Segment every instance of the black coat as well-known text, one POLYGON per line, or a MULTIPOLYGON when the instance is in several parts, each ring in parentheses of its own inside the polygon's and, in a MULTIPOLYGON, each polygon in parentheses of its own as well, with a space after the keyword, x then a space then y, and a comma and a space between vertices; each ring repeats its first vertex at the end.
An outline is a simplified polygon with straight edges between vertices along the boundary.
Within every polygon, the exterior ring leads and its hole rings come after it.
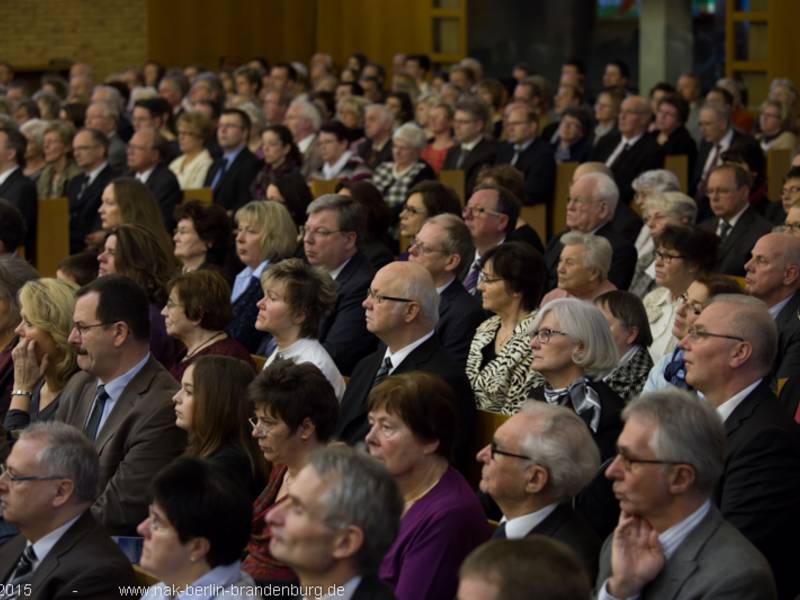
POLYGON ((68 182, 65 188, 65 192, 68 199, 70 218, 69 224, 70 236, 70 254, 81 252, 85 248, 84 237, 92 232, 99 230, 101 226, 99 216, 97 212, 101 203, 102 192, 105 188, 117 175, 110 165, 106 166, 89 185, 80 193, 86 179, 86 175, 82 174, 74 177, 68 182))
MULTIPOLYGON (((751 258, 751 251, 758 239, 772 230, 772 224, 757 213, 755 209, 748 206, 719 247, 719 255, 715 271, 728 275, 737 276, 745 276, 744 264, 751 258)), ((714 217, 701 222, 700 227, 709 231, 716 233, 719 222, 718 218, 714 217)))
MULTIPOLYGON (((539 138, 534 140, 519 156, 514 166, 524 175, 525 197, 520 199, 524 205, 546 204, 551 207, 554 195, 556 166, 552 147, 544 140, 539 138)), ((514 145, 507 142, 499 146, 497 152, 497 164, 511 164, 514 154, 514 145)))
MULTIPOLYGON (((145 183, 146 187, 152 192, 155 197, 161 212, 167 231, 172 231, 175 225, 173 214, 176 205, 182 202, 182 193, 178 180, 169 168, 164 164, 160 163, 154 169, 145 183)), ((136 173, 132 171, 128 171, 127 176, 136 178, 136 173)))
MULTIPOLYGON (((485 165, 494 165, 497 155, 497 144, 492 140, 483 138, 464 159, 460 169, 464 171, 465 178, 464 189, 464 204, 466 204, 476 184, 478 172, 485 165)), ((448 151, 443 164, 443 170, 453 170, 458 169, 457 164, 461 150, 460 145, 456 145, 448 151)))
MULTIPOLYGON (((634 194, 631 184, 636 177, 645 171, 663 168, 664 160, 664 152, 652 136, 645 133, 628 151, 621 153, 610 167, 620 191, 620 202, 630 204, 634 194)), ((622 139, 620 131, 616 130, 600 138, 593 150, 591 158, 593 161, 604 162, 611 156, 622 139)))
POLYGON ((436 329, 441 345, 460 366, 465 367, 467 357, 472 339, 477 328, 488 316, 482 308, 480 302, 466 291, 460 280, 456 279, 444 289, 440 295, 439 320, 436 329))
MULTIPOLYGON (((214 202, 233 212, 251 200, 249 190, 250 186, 263 164, 248 148, 244 147, 222 176, 213 194, 214 202)), ((218 171, 222 166, 224 158, 219 158, 209 167, 204 186, 210 187, 218 171)))
MULTIPOLYGON (((695 172, 698 152, 697 144, 688 131, 685 126, 680 126, 669 135, 665 143, 661 146, 665 156, 684 155, 688 156, 688 171, 687 176, 692 177, 695 172)), ((654 132, 651 134, 656 140, 659 132, 654 132)))
MULTIPOLYGON (((25 176, 21 168, 17 168, 0 186, 0 197, 12 203, 21 213, 24 219, 27 230, 25 238, 25 254, 27 260, 33 261, 36 247, 38 196, 35 182, 25 176)), ((14 252, 16 248, 6 250, 14 252)))

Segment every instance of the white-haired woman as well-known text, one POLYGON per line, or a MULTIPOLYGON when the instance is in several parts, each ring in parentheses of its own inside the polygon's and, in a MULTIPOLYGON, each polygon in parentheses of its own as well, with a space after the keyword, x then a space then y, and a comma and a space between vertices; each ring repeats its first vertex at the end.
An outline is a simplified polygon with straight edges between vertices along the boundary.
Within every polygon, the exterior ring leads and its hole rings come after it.
POLYGON ((617 289, 615 285, 608 280, 608 274, 611 266, 613 251, 610 243, 605 237, 577 232, 570 232, 563 235, 561 239, 563 246, 557 268, 558 283, 556 288, 547 293, 541 301, 541 307, 554 299, 572 297, 592 302, 597 296, 617 289))
POLYGON ((376 168, 372 178, 372 182, 384 196, 384 200, 392 210, 396 220, 403 206, 409 190, 419 182, 436 178, 434 173, 430 166, 419 158, 427 143, 426 135, 420 127, 413 123, 407 123, 397 128, 392 137, 392 147, 393 161, 383 163, 376 168))
POLYGON ((797 146, 797 138, 791 130, 792 124, 790 120, 790 110, 788 105, 776 99, 767 99, 761 105, 759 115, 759 133, 757 137, 764 152, 781 149, 793 151, 797 146))
MULTIPOLYGON (((631 186, 634 191, 634 199, 640 211, 644 215, 646 202, 654 195, 661 192, 680 191, 680 184, 676 175, 670 171, 663 169, 657 169, 643 172, 633 180, 631 186)), ((652 253, 654 249, 651 237, 651 233, 645 220, 645 224, 639 232, 635 244, 636 249, 639 257, 652 253)))
POLYGON ((636 267, 629 291, 642 298, 649 292, 656 287, 655 274, 655 250, 658 239, 667 225, 690 225, 695 222, 697 211, 697 206, 694 199, 678 191, 669 191, 650 194, 644 204, 643 213, 646 225, 641 230, 648 236, 639 253, 636 267))

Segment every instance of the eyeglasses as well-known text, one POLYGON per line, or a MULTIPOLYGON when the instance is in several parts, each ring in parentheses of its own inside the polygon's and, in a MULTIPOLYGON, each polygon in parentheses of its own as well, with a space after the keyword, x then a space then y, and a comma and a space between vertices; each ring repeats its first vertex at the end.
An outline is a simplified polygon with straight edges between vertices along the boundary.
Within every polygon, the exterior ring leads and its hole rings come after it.
POLYGON ((179 303, 168 300, 166 303, 166 308, 169 309, 181 308, 184 306, 180 304, 179 303))
POLYGON ((687 332, 687 336, 691 341, 696 341, 702 338, 712 338, 710 337, 728 339, 741 342, 747 341, 742 337, 724 334, 713 333, 705 330, 692 327, 687 332))
POLYGON ((411 206, 408 204, 404 204, 404 205, 401 212, 407 212, 413 215, 417 215, 422 214, 425 212, 423 209, 419 209, 411 206))
POLYGON ((462 211, 462 215, 464 218, 471 217, 487 215, 498 217, 504 216, 502 213, 482 207, 477 207, 465 206, 462 211))
POLYGON ((667 264, 671 263, 673 259, 682 259, 685 257, 681 255, 673 255, 663 252, 656 250, 654 253, 655 260, 660 260, 667 264))
POLYGON ((532 460, 531 457, 524 455, 514 453, 499 449, 496 441, 492 440, 490 444, 490 456, 493 461, 498 454, 504 456, 526 460, 532 460))
POLYGON ((530 335, 532 339, 536 339, 540 344, 548 344, 553 336, 566 336, 570 335, 564 332, 547 328, 532 331, 530 335))
POLYGON ((409 252, 416 253, 425 255, 435 253, 445 253, 444 250, 435 249, 413 238, 409 246, 409 252))
POLYGON ((102 322, 94 324, 86 325, 76 322, 73 326, 76 331, 81 338, 89 330, 97 327, 106 326, 110 324, 102 322))
POLYGON ((6 476, 13 483, 28 481, 39 481, 52 480, 65 479, 66 477, 60 475, 42 476, 27 476, 13 475, 4 462, 0 466, 0 478, 6 476))
POLYGON ((386 300, 397 302, 408 303, 414 302, 413 299, 391 296, 381 294, 376 292, 371 288, 368 289, 367 297, 374 301, 378 304, 382 304, 386 300))
POLYGON ((319 237, 322 238, 326 238, 334 234, 343 232, 343 230, 311 229, 306 228, 305 226, 301 226, 299 230, 301 237, 315 238, 319 237))
POLYGON ((478 276, 478 284, 490 284, 495 282, 502 281, 503 277, 491 276, 487 275, 485 272, 481 271, 478 276))
POLYGON ((652 464, 665 465, 686 464, 678 461, 670 461, 651 459, 639 459, 630 457, 625 454, 618 448, 616 456, 619 460, 623 469, 627 472, 632 472, 634 464, 652 464))
POLYGON ((790 230, 795 230, 800 231, 800 221, 796 222, 790 222, 786 221, 783 226, 790 230))

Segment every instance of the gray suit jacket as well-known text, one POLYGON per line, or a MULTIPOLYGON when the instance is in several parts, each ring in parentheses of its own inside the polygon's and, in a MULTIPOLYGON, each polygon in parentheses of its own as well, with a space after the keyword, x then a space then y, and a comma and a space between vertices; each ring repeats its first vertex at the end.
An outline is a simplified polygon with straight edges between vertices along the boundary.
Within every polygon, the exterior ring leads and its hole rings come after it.
MULTIPOLYGON (((147 492, 149 483, 158 471, 185 450, 186 434, 175 426, 175 414, 171 399, 179 385, 166 370, 151 356, 142 369, 125 388, 98 434, 96 442, 100 463, 100 495, 92 507, 93 514, 111 535, 135 535, 136 526, 146 517, 148 501, 147 492)), ((62 393, 56 418, 83 430, 93 403, 96 392, 97 378, 80 370, 68 382, 62 393)))
MULTIPOLYGON (((775 585, 770 568, 765 559, 747 539, 723 519, 717 508, 712 505, 706 516, 678 547, 659 575, 643 589, 640 596, 641 600, 692 600, 707 599, 768 600, 777 598, 775 585)), ((597 587, 598 593, 611 574, 611 558, 612 534, 606 540, 601 551, 597 587)))

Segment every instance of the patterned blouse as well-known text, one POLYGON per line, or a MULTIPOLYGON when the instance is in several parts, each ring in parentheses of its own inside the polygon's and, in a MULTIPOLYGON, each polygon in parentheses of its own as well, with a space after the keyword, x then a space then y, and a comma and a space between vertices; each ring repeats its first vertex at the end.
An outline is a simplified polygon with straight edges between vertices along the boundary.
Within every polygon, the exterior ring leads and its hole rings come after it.
POLYGON ((435 179, 435 173, 424 161, 418 161, 401 174, 397 175, 394 170, 395 162, 384 162, 376 168, 371 181, 381 192, 387 205, 393 209, 393 213, 398 214, 405 200, 409 190, 418 183, 425 180, 435 179))
POLYGON ((653 361, 647 348, 642 346, 637 346, 635 352, 628 361, 619 365, 603 377, 603 381, 627 403, 641 393, 650 371, 653 367, 653 361))
POLYGON ((484 349, 493 344, 502 321, 498 315, 490 317, 478 327, 471 343, 466 365, 466 373, 473 391, 477 407, 484 410, 511 415, 517 412, 527 398, 528 391, 531 387, 544 384, 544 379, 539 373, 531 370, 532 354, 529 331, 538 311, 533 311, 530 315, 518 323, 511 336, 499 353, 484 364, 484 349))

